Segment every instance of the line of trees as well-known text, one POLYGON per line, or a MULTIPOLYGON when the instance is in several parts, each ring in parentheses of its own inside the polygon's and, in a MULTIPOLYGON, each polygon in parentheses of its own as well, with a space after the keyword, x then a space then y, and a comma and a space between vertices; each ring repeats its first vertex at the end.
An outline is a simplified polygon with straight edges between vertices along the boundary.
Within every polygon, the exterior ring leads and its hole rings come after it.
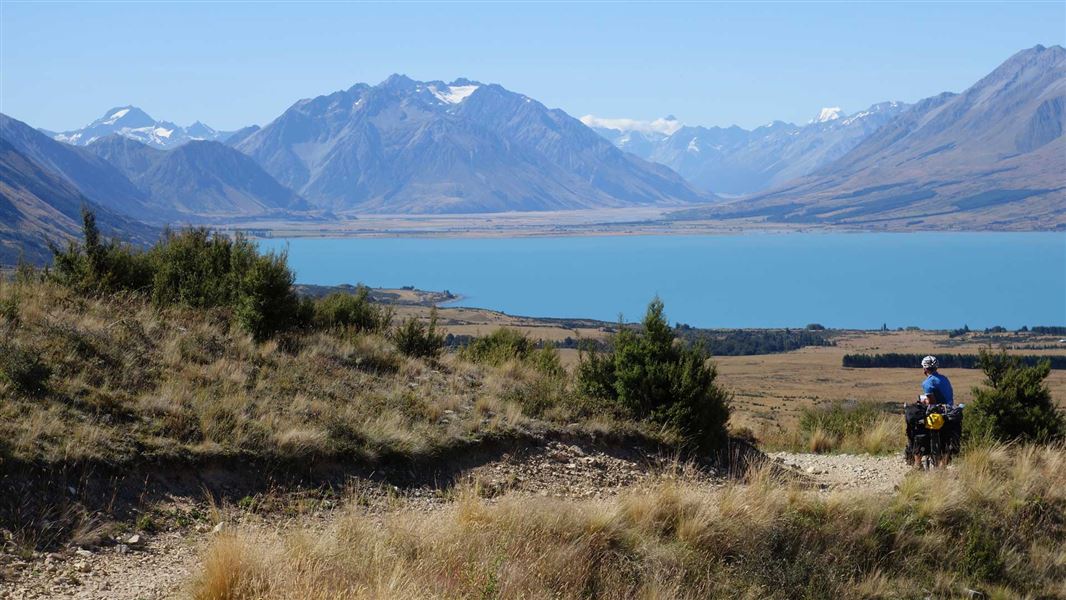
MULTIPOLYGON (((920 354, 894 353, 884 354, 846 354, 843 358, 843 367, 854 368, 918 368, 924 355, 920 354)), ((937 354, 937 359, 941 368, 981 369, 981 355, 965 354, 937 354)), ((1049 356, 1027 355, 1015 357, 1022 364, 1028 366, 1035 366, 1047 362, 1050 369, 1066 369, 1066 356, 1049 356)))
POLYGON ((1066 326, 1034 326, 1028 330, 1032 332, 1032 333, 1048 335, 1066 335, 1066 326))
POLYGON ((675 329, 676 335, 687 343, 699 346, 707 353, 714 356, 746 356, 788 352, 809 346, 835 346, 836 344, 824 330, 813 328, 794 330, 789 329, 779 330, 747 330, 713 331, 693 328, 680 323, 675 329))

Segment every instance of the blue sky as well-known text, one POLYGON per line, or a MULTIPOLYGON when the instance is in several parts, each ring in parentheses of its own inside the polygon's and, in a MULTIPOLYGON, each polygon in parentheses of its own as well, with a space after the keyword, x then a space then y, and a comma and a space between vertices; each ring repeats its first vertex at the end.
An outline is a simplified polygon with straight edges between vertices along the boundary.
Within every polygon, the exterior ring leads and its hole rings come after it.
POLYGON ((961 91, 1021 48, 1066 43, 1066 2, 996 3, 419 3, 137 3, 133 2, 17 3, 0 2, 0 111, 36 126, 59 130, 82 126, 114 106, 133 103, 155 117, 186 125, 197 119, 222 129, 269 122, 297 99, 324 94, 360 82, 377 83, 395 71, 420 79, 470 78, 500 84, 573 114, 652 119, 672 113, 688 124, 757 126, 774 119, 805 122, 824 106, 840 106, 850 113, 882 100, 912 101, 944 91, 961 91))

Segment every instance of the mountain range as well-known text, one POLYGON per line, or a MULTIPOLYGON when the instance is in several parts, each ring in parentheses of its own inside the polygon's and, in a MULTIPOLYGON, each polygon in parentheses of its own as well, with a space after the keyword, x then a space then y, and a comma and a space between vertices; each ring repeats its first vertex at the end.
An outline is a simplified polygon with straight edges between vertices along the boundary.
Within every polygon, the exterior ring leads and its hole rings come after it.
POLYGON ((170 150, 159 150, 120 135, 112 134, 83 147, 58 142, 26 124, 0 114, 0 130, 3 138, 19 152, 68 182, 82 195, 93 203, 150 224, 193 223, 222 218, 261 216, 308 209, 306 202, 295 193, 279 184, 250 158, 216 141, 192 141, 170 150))
POLYGON ((1042 229, 1066 228, 1066 107, 1066 48, 1037 46, 1017 53, 962 93, 944 93, 919 102, 865 138, 845 155, 807 175, 768 191, 708 209, 696 209, 676 214, 675 218, 714 219, 742 218, 791 223, 826 223, 858 227, 1042 229))
POLYGON ((81 204, 99 211, 104 229, 149 239, 152 224, 247 221, 258 218, 322 220, 365 213, 477 213, 651 206, 686 208, 670 214, 667 220, 744 220, 750 223, 830 224, 858 228, 1066 229, 1066 49, 1038 46, 1017 53, 967 90, 930 97, 915 103, 885 102, 851 115, 830 107, 802 126, 777 121, 756 129, 687 126, 671 117, 647 123, 587 116, 580 120, 498 85, 468 80, 418 82, 402 75, 297 102, 270 123, 224 134, 197 123, 185 129, 155 120, 132 105, 113 109, 84 129, 54 135, 1 114, 2 161, 0 243, 8 260, 17 245, 40 259, 46 243, 74 233, 81 204))
POLYGON ((839 108, 825 108, 805 126, 776 121, 750 131, 736 126, 724 127, 685 126, 671 117, 647 124, 629 120, 607 120, 588 115, 581 120, 618 147, 648 160, 669 166, 699 188, 733 196, 758 192, 812 172, 844 155, 869 135, 907 110, 908 105, 901 102, 884 102, 850 115, 844 115, 839 108))
POLYGON ((198 121, 187 127, 182 127, 170 122, 155 120, 142 110, 136 107, 127 105, 109 110, 101 117, 83 128, 59 133, 40 130, 55 140, 78 146, 85 146, 111 135, 117 135, 138 141, 155 148, 165 149, 174 148, 192 141, 224 141, 231 136, 233 132, 220 132, 198 121))
POLYGON ((273 122, 235 142, 235 147, 253 158, 280 182, 295 190, 316 207, 339 211, 399 213, 471 213, 682 204, 714 200, 714 195, 699 192, 671 170, 620 150, 559 109, 549 109, 535 100, 495 85, 466 80, 421 82, 395 74, 376 86, 359 84, 342 91, 297 102, 273 122))

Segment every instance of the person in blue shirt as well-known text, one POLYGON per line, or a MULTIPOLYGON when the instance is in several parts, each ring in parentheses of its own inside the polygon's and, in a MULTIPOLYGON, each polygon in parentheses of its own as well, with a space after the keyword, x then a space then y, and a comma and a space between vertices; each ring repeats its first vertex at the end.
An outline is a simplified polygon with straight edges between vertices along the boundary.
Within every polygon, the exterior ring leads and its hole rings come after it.
POLYGON ((927 404, 945 404, 949 406, 953 406, 953 390, 950 380, 944 375, 938 372, 938 362, 936 358, 932 356, 926 356, 921 362, 923 373, 928 377, 922 382, 923 398, 927 404))

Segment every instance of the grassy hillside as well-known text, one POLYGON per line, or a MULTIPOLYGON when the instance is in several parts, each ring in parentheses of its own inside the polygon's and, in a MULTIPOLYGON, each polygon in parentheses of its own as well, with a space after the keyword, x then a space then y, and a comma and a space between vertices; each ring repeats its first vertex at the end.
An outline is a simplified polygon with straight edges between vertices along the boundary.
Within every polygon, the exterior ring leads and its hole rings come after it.
POLYGON ((53 462, 94 461, 119 464, 158 459, 246 456, 287 458, 352 456, 371 459, 384 454, 411 455, 486 436, 562 427, 603 431, 639 428, 580 410, 578 405, 561 401, 570 388, 567 380, 519 360, 500 361, 496 365, 472 362, 451 354, 437 359, 410 358, 400 353, 386 331, 360 332, 347 328, 299 330, 260 343, 233 322, 232 310, 158 306, 143 294, 125 292, 93 297, 47 281, 0 282, 0 455, 21 461, 53 462))

